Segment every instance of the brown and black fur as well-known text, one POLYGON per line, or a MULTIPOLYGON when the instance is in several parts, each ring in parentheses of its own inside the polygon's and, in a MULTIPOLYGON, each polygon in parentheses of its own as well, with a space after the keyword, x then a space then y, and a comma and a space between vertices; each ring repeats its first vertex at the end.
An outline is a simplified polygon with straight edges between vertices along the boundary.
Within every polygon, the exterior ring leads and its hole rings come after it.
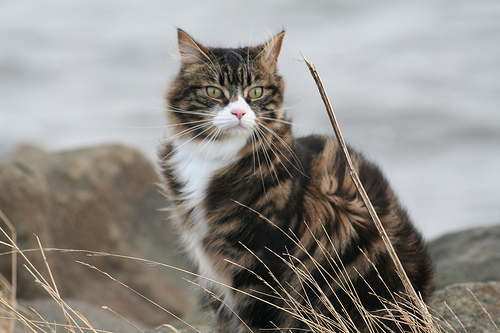
MULTIPOLYGON (((298 318, 283 309, 291 310, 289 304, 277 297, 276 292, 286 299, 286 293, 295 297, 298 302, 324 316, 334 331, 341 331, 341 318, 350 317, 359 331, 367 331, 367 326, 350 295, 354 290, 363 306, 369 312, 384 314, 381 300, 373 294, 390 301, 404 289, 386 249, 349 175, 349 171, 335 138, 323 136, 293 137, 290 124, 282 110, 284 83, 276 68, 277 53, 271 59, 261 56, 271 42, 275 43, 274 52, 279 53, 283 32, 267 44, 254 47, 232 49, 203 47, 179 29, 179 42, 191 43, 190 47, 199 47, 199 58, 183 56, 180 72, 173 81, 167 93, 169 123, 176 125, 172 135, 193 137, 199 141, 211 136, 200 128, 189 132, 190 123, 200 120, 199 110, 207 110, 229 102, 234 92, 258 81, 268 93, 264 99, 249 104, 256 114, 261 133, 240 150, 237 160, 212 174, 199 207, 188 207, 182 194, 184 183, 177 178, 172 157, 176 153, 172 141, 167 141, 160 154, 166 191, 174 206, 177 225, 184 238, 188 239, 197 232, 199 223, 204 223, 205 233, 198 243, 204 254, 189 253, 196 264, 200 265, 200 260, 207 260, 228 287, 220 287, 209 281, 199 281, 209 290, 221 298, 222 302, 213 297, 209 302, 214 312, 216 332, 248 332, 242 321, 255 332, 263 331, 303 332, 313 327, 306 321, 315 317, 303 308, 293 311, 305 319, 298 318), (217 102, 199 94, 200 88, 208 81, 226 87, 230 95, 217 102), (290 265, 308 271, 314 282, 299 278, 290 265), (329 303, 317 295, 319 289, 328 299, 329 303), (266 119, 258 119, 261 113, 266 113, 266 119), (197 110, 193 114, 178 110, 197 110), (339 315, 332 314, 332 305, 339 315), (255 212, 267 217, 268 222, 255 212)), ((420 235, 413 226, 378 167, 359 154, 351 150, 353 162, 371 200, 415 289, 427 301, 433 289, 431 264, 420 235)), ((405 326, 396 325, 388 319, 378 331, 387 331, 387 326, 396 331, 405 330, 405 326)), ((342 331, 357 331, 349 324, 342 331)))

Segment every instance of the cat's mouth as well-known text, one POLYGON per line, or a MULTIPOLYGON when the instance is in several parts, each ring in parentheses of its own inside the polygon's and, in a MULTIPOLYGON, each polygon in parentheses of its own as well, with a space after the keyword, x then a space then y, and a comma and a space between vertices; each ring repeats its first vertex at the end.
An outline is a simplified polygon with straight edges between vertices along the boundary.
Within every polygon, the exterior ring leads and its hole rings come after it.
POLYGON ((245 122, 240 120, 239 122, 235 122, 229 125, 227 125, 222 128, 219 127, 225 135, 227 137, 246 137, 251 136, 251 135, 255 128, 255 123, 251 123, 245 122))
POLYGON ((256 116, 254 112, 249 108, 226 108, 219 112, 213 119, 213 125, 219 130, 227 136, 250 136, 254 130, 256 126, 256 116))

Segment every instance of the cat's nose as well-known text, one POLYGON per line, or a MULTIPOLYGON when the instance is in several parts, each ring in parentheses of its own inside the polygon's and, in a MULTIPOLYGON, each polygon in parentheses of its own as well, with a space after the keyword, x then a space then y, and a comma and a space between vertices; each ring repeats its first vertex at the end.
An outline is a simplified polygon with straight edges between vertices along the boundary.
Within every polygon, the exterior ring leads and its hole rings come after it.
POLYGON ((241 119, 246 113, 246 111, 242 109, 235 109, 230 112, 238 118, 238 120, 242 120, 241 119))

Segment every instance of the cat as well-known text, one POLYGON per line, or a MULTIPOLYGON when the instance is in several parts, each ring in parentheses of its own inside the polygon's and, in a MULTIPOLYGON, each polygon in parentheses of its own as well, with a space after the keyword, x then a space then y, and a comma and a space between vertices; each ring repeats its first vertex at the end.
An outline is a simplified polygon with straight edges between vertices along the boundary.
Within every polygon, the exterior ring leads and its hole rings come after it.
MULTIPOLYGON (((315 135, 295 139, 292 133, 292 124, 283 107, 284 79, 278 74, 277 63, 285 32, 280 33, 258 46, 235 48, 207 47, 197 42, 184 31, 179 29, 180 70, 167 89, 167 121, 172 130, 159 152, 165 191, 173 206, 174 218, 187 253, 197 267, 201 284, 211 297, 205 298, 214 315, 215 332, 300 332, 312 330, 314 320, 320 320, 336 331, 368 331, 367 314, 358 309, 360 305, 374 316, 380 317, 380 327, 371 327, 371 331, 406 331, 405 326, 394 321, 400 314, 381 298, 394 302, 404 290, 393 263, 353 183, 337 141, 331 137, 315 135), (286 298, 293 297, 297 305, 292 305, 286 298)), ((421 236, 413 226, 378 167, 358 153, 351 150, 352 161, 414 287, 424 300, 428 300, 433 290, 432 266, 421 236)))

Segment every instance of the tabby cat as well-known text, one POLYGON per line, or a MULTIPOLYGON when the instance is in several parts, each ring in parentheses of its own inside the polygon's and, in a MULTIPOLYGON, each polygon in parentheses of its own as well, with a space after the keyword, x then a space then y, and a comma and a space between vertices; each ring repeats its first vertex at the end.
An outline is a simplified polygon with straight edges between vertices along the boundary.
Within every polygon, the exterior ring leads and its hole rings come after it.
MULTIPOLYGON (((188 254, 197 266, 201 285, 214 297, 207 297, 207 302, 214 313, 215 332, 294 332, 311 331, 318 320, 335 331, 377 331, 404 331, 409 328, 396 323, 401 313, 391 310, 394 299, 405 299, 400 294, 404 289, 386 249, 351 179, 340 149, 334 138, 316 135, 298 138, 293 137, 290 120, 283 110, 284 79, 277 73, 277 60, 285 33, 278 34, 262 45, 237 48, 212 48, 198 43, 182 30, 178 30, 178 42, 181 58, 180 70, 167 91, 167 120, 173 130, 160 151, 160 161, 165 181, 165 190, 174 207, 174 216, 188 254), (378 326, 368 323, 368 313, 379 318, 378 326)), ((358 173, 414 287, 427 300, 433 289, 431 264, 420 235, 413 227, 386 180, 377 167, 358 153, 350 152, 358 173)))

